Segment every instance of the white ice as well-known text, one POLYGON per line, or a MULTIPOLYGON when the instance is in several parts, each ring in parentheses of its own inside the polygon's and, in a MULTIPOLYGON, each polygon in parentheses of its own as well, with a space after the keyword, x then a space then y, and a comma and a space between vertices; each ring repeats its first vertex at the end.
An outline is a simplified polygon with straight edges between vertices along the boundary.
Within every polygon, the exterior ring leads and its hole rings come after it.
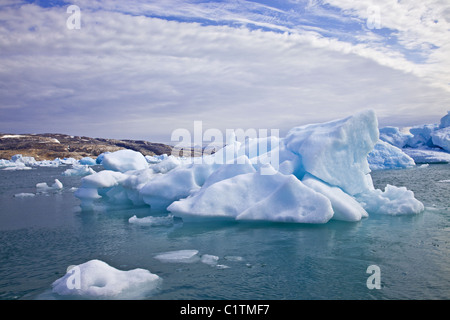
POLYGON ((172 226, 174 223, 174 216, 170 214, 166 216, 149 216, 141 218, 139 218, 135 215, 129 218, 129 223, 133 224, 149 226, 172 226))
POLYGON ((53 190, 59 190, 63 189, 63 184, 57 179, 55 179, 53 184, 50 186, 45 182, 37 183, 36 185, 36 189, 38 193, 44 193, 53 190))
POLYGON ((200 256, 198 255, 199 251, 197 250, 179 250, 175 251, 172 251, 161 253, 155 256, 156 259, 162 262, 173 263, 192 263, 196 262, 200 260, 200 256))
MULTIPOLYGON (((419 202, 408 192, 389 187, 383 192, 374 188, 370 174, 371 168, 403 168, 413 166, 415 162, 401 150, 379 139, 378 123, 374 112, 369 110, 346 118, 325 123, 308 125, 294 128, 284 137, 249 138, 244 142, 232 141, 222 149, 211 155, 207 155, 202 158, 178 158, 173 156, 145 157, 133 151, 127 152, 122 150, 105 155, 102 163, 106 170, 84 177, 75 195, 82 200, 82 206, 88 205, 101 198, 112 203, 130 203, 136 205, 148 205, 156 211, 167 211, 186 220, 211 217, 239 220, 261 220, 277 222, 312 223, 325 223, 331 219, 357 221, 378 210, 373 210, 371 197, 391 214, 420 212, 419 202), (275 159, 280 161, 271 165, 266 162, 275 159)), ((392 134, 398 134, 397 130, 391 130, 392 134)), ((138 222, 138 217, 131 220, 138 222)))
POLYGON ((409 156, 405 153, 399 148, 384 141, 380 140, 375 144, 374 148, 369 154, 368 159, 369 165, 372 170, 397 169, 414 167, 415 163, 414 159, 409 156))
POLYGON ((378 189, 369 191, 356 196, 358 200, 369 214, 375 213, 377 214, 400 215, 416 214, 422 212, 424 209, 424 205, 414 197, 414 193, 404 187, 397 187, 388 184, 385 188, 385 192, 378 189))
POLYGON ((95 171, 87 165, 85 165, 76 163, 72 165, 72 168, 67 169, 61 174, 64 176, 84 176, 89 175, 95 173, 95 171))
POLYGON ((33 193, 17 193, 19 194, 15 194, 14 197, 19 198, 24 198, 33 197, 36 195, 33 193))
POLYGON ((143 299, 152 295, 161 285, 162 279, 156 275, 147 270, 139 268, 127 271, 119 270, 102 261, 95 259, 73 267, 62 277, 53 282, 52 287, 52 292, 57 295, 65 297, 84 299, 143 299))

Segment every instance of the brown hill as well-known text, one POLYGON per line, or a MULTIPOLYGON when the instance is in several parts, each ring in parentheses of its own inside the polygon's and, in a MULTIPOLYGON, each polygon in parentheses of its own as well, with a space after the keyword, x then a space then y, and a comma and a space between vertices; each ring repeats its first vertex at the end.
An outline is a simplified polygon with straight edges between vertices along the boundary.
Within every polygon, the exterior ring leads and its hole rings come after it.
POLYGON ((158 155, 171 153, 172 147, 168 145, 140 140, 119 140, 113 139, 93 138, 81 136, 73 136, 62 134, 0 134, 0 159, 9 159, 16 154, 21 154, 24 156, 31 156, 38 160, 52 160, 56 158, 67 158, 71 157, 77 159, 88 156, 95 159, 100 154, 107 151, 111 152, 123 149, 130 149, 141 152, 144 155, 158 155))

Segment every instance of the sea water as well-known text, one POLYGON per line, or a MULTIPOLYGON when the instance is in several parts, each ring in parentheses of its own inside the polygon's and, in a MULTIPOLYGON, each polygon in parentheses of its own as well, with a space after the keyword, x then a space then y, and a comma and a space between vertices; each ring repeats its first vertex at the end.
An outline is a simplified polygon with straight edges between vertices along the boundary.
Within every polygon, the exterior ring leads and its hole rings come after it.
POLYGON ((331 221, 322 225, 204 220, 186 223, 175 217, 171 223, 165 223, 171 218, 167 212, 153 212, 149 207, 117 206, 98 206, 95 210, 83 211, 73 193, 80 184, 80 177, 66 177, 61 174, 67 167, 39 168, 23 171, 0 170, 0 299, 59 299, 51 291, 51 284, 66 273, 67 268, 94 259, 99 259, 120 270, 143 268, 163 278, 161 289, 144 299, 339 299, 450 299, 450 164, 437 164, 400 170, 373 171, 372 175, 375 186, 382 189, 388 184, 408 187, 427 208, 423 213, 411 216, 371 215, 359 222, 331 221), (200 260, 170 263, 156 258, 159 254, 178 250, 196 250, 211 263, 204 263, 200 260), (62 182, 63 189, 36 193, 36 183, 45 182, 51 186, 56 178, 62 182), (379 289, 370 286, 373 266, 378 270, 379 289), (149 216, 155 217, 164 223, 132 223, 149 216))

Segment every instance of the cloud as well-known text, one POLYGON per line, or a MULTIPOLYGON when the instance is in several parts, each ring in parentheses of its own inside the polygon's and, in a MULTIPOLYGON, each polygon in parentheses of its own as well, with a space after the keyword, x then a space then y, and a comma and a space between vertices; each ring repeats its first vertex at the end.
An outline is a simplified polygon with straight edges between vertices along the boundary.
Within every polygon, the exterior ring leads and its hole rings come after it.
MULTIPOLYGON (((0 11, 0 69, 0 131, 14 133, 37 132, 57 132, 98 137, 131 138, 168 142, 172 131, 177 128, 191 129, 195 120, 202 120, 205 128, 278 128, 283 132, 296 125, 329 120, 349 115, 361 109, 374 108, 383 123, 406 125, 421 121, 437 121, 446 111, 450 101, 448 93, 417 72, 417 65, 394 52, 373 47, 366 43, 352 43, 326 37, 315 31, 285 33, 267 30, 151 17, 148 12, 157 10, 155 3, 132 2, 126 11, 125 2, 110 2, 105 8, 102 2, 90 2, 90 6, 80 3, 82 24, 80 30, 69 30, 66 26, 67 13, 64 6, 44 8, 33 4, 10 7, 0 11), (137 15, 142 10, 148 15, 137 15)), ((191 5, 175 9, 186 15, 208 15, 205 8, 191 5)), ((258 10, 283 13, 263 6, 257 6, 258 10)), ((220 9, 232 11, 236 3, 220 9)))

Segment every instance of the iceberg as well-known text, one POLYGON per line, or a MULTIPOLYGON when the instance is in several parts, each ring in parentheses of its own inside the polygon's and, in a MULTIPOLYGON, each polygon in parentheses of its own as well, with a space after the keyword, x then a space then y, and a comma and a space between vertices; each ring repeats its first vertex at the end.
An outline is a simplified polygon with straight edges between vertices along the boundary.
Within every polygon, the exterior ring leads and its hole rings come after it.
POLYGON ((375 145, 374 149, 369 153, 368 160, 371 171, 372 170, 397 169, 410 168, 415 166, 415 162, 413 158, 412 158, 401 150, 401 149, 382 140, 379 140, 375 145))
MULTIPOLYGON (((389 186, 383 191, 374 188, 370 172, 375 168, 405 168, 415 165, 414 160, 400 149, 380 139, 377 117, 373 111, 367 110, 339 120, 296 127, 290 130, 285 137, 250 138, 243 142, 228 140, 228 144, 213 154, 192 158, 170 156, 146 157, 136 152, 123 150, 104 155, 103 163, 104 170, 82 178, 80 187, 75 193, 85 207, 99 200, 117 203, 131 203, 135 205, 149 205, 153 210, 170 213, 187 221, 214 217, 222 219, 295 223, 325 223, 330 220, 357 221, 384 210, 389 214, 414 214, 423 210, 423 205, 406 189, 389 186)), ((145 222, 132 216, 130 223, 145 222)), ((398 134, 397 130, 383 131, 398 134)))
MULTIPOLYGON (((380 129, 380 139, 396 147, 401 148, 403 152, 413 159, 417 163, 437 163, 450 162, 450 110, 445 116, 441 118, 439 124, 428 124, 413 127, 409 129, 410 134, 401 133, 397 127, 386 127, 380 129)), ((378 159, 368 159, 374 163, 371 164, 374 169, 382 168, 385 166, 378 159)), ((392 164, 397 167, 392 158, 387 154, 382 156, 385 160, 389 160, 390 163, 385 163, 389 169, 392 164)), ((410 166, 405 161, 406 167, 410 166)), ((375 150, 374 153, 380 153, 375 150)))
POLYGON ((161 278, 147 270, 139 268, 127 271, 119 270, 100 260, 95 259, 70 268, 65 275, 52 283, 52 292, 63 297, 83 299, 143 299, 150 296, 158 289, 162 282, 161 278))
POLYGON ((63 189, 63 184, 57 179, 55 179, 53 184, 51 185, 53 186, 47 186, 49 185, 45 182, 39 183, 36 184, 36 188, 38 193, 44 193, 53 190, 59 190, 63 189))

